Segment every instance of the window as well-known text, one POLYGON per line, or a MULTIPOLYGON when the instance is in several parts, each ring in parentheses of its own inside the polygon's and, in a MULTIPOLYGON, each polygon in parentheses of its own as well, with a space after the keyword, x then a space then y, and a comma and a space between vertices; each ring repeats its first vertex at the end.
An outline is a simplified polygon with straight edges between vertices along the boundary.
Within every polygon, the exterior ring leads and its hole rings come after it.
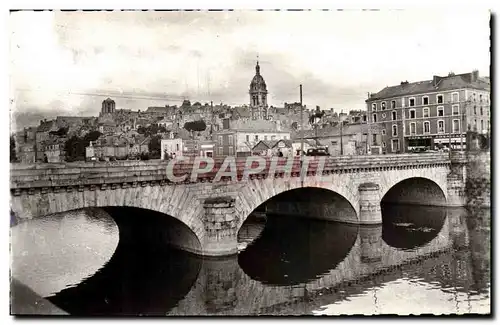
POLYGON ((386 146, 385 140, 383 143, 382 141, 382 147, 385 148, 386 146))
POLYGON ((480 115, 483 115, 484 111, 483 113, 483 106, 480 106, 480 115))
POLYGON ((480 129, 481 132, 484 131, 484 126, 483 122, 485 121, 482 120, 480 121, 481 125, 481 131, 480 129))
POLYGON ((444 99, 443 95, 437 95, 437 103, 440 104, 444 103, 444 99))
POLYGON ((377 105, 378 104, 374 103, 372 105, 372 110, 375 111, 377 110, 377 105))
POLYGON ((478 106, 474 105, 474 115, 477 115, 477 107, 478 106))
POLYGON ((411 107, 415 106, 415 98, 410 98, 409 101, 409 106, 411 107))
POLYGON ((255 135, 255 139, 254 137, 255 141, 257 141, 259 140, 259 136, 257 135, 255 135))
POLYGON ((455 102, 459 102, 459 93, 455 92, 453 93, 452 94, 452 102, 457 103, 455 102))
POLYGON ((391 141, 392 151, 392 152, 396 152, 399 151, 399 141, 398 139, 394 139, 391 141))
POLYGON ((410 119, 415 119, 416 117, 416 112, 413 108, 411 111, 410 109, 410 119))
POLYGON ((232 145, 233 143, 233 135, 229 135, 229 144, 232 145))
POLYGON ((396 136, 398 135, 397 126, 398 125, 392 125, 392 136, 396 136))
POLYGON ((264 137, 264 140, 268 141, 266 140, 268 140, 268 136, 266 134, 264 137))
POLYGON ((373 122, 376 123, 377 121, 377 114, 373 114, 373 122))
POLYGON ((424 96, 423 95, 422 100, 423 105, 428 105, 429 103, 429 98, 428 96, 424 96))
POLYGON ((430 123, 429 121, 425 121, 424 124, 424 134, 426 134, 430 133, 430 123))
POLYGON ((363 122, 366 122, 367 120, 367 116, 365 115, 363 115, 363 122))
POLYGON ((218 136, 218 140, 220 146, 221 145, 223 144, 223 137, 222 136, 218 136))
POLYGON ((479 101, 482 102, 483 101, 482 94, 480 94, 479 97, 479 101))
POLYGON ((445 125, 443 120, 439 120, 437 123, 438 133, 444 133, 445 131, 445 125))
POLYGON ((416 133, 416 124, 417 123, 413 122, 411 123, 410 124, 410 135, 415 135, 416 133))
POLYGON ((391 107, 392 109, 396 108, 396 102, 397 101, 393 100, 391 102, 391 107))
POLYGON ((376 134, 372 134, 372 144, 374 145, 378 142, 376 141, 377 139, 376 134))
POLYGON ((177 142, 176 147, 176 151, 179 151, 180 150, 179 145, 177 142))
POLYGON ((429 108, 427 107, 425 108, 423 108, 423 116, 424 118, 429 117, 429 108))
POLYGON ((392 119, 394 122, 397 118, 397 113, 398 112, 394 111, 392 113, 392 119))
POLYGON ((384 129, 382 129, 382 135, 386 136, 384 135, 386 135, 386 130, 384 129))
POLYGON ((452 108, 452 115, 459 115, 459 105, 453 105, 452 108))
POLYGON ((246 135, 246 142, 250 142, 250 135, 246 135))
POLYGON ((438 114, 438 116, 444 116, 444 107, 441 106, 437 108, 438 114))
POLYGON ((460 128, 459 124, 459 120, 458 119, 454 119, 453 122, 452 126, 453 130, 453 133, 458 133, 460 128))
POLYGON ((476 100, 476 94, 474 93, 472 95, 474 103, 476 100))
POLYGON ((223 147, 219 147, 218 149, 218 153, 219 155, 223 155, 223 147))
POLYGON ((381 103, 381 109, 384 110, 386 109, 386 102, 385 101, 381 103))
POLYGON ((478 127, 477 119, 474 119, 474 130, 477 131, 478 127))
POLYGON ((271 141, 272 139, 274 141, 276 138, 275 134, 274 136, 273 134, 271 137, 271 141))
POLYGON ((234 155, 234 150, 232 146, 230 146, 229 149, 229 154, 230 156, 234 155))

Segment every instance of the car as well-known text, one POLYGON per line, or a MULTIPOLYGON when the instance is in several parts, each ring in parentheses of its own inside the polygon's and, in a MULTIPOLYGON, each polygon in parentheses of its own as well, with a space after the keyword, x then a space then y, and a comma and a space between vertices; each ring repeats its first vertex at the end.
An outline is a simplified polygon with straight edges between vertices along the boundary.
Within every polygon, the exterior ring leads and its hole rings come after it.
POLYGON ((311 148, 307 150, 306 156, 329 156, 328 150, 325 148, 311 148))

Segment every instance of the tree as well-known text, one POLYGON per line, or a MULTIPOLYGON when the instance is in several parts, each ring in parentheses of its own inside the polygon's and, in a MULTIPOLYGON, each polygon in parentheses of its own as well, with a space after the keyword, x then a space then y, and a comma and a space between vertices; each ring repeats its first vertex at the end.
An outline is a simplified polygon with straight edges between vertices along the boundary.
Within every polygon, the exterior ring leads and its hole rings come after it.
POLYGON ((84 158, 84 151, 85 149, 82 150, 82 142, 79 137, 75 135, 65 141, 65 145, 66 159, 69 161, 73 161, 83 156, 84 158), (83 150, 83 154, 82 156, 82 152, 83 150))
POLYGON ((325 111, 324 110, 320 110, 320 107, 318 106, 316 106, 316 110, 313 112, 309 118, 309 123, 311 124, 315 123, 316 118, 318 118, 320 119, 325 115, 325 111))
POLYGON ((16 143, 13 135, 12 137, 11 135, 10 140, 10 162, 17 162, 16 147, 16 143))
POLYGON ((98 131, 92 131, 88 133, 84 136, 84 141, 88 143, 86 144, 89 145, 90 141, 96 141, 102 134, 98 131))
POLYGON ((49 133, 50 135, 54 135, 59 137, 66 136, 69 128, 67 127, 62 127, 55 131, 50 131, 49 133))
POLYGON ((83 160, 85 159, 85 148, 89 146, 91 141, 96 141, 102 134, 98 131, 91 131, 82 138, 75 135, 68 139, 65 143, 66 158, 68 161, 83 160))
POLYGON ((197 120, 199 121, 186 122, 183 128, 191 132, 193 131, 202 132, 200 131, 205 131, 207 126, 204 120, 197 120))
POLYGON ((148 145, 148 147, 150 154, 152 158, 156 158, 161 156, 161 137, 159 136, 153 136, 150 141, 148 145))
POLYGON ((153 124, 147 127, 140 126, 137 130, 138 133, 146 136, 150 136, 155 135, 159 133, 164 133, 167 131, 165 127, 164 126, 160 126, 156 124, 153 124))

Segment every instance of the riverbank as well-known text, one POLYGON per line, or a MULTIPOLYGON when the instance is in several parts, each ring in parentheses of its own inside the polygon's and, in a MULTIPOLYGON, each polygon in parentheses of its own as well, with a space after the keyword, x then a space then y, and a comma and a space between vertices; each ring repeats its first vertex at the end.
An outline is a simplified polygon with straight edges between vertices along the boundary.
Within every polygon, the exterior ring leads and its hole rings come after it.
POLYGON ((36 293, 27 286, 17 280, 12 278, 11 280, 10 297, 11 297, 10 304, 10 314, 16 316, 50 315, 58 316, 63 315, 69 315, 67 313, 36 293))

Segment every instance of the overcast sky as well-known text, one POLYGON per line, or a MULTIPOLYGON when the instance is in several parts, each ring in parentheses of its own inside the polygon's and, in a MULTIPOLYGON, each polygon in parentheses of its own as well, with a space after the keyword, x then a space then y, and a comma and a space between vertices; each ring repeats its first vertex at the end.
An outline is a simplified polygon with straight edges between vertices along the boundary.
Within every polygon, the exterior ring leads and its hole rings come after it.
POLYGON ((303 84, 304 103, 309 107, 320 105, 322 109, 365 109, 366 92, 377 92, 386 86, 398 84, 403 80, 414 81, 431 79, 433 74, 445 75, 449 72, 462 73, 478 69, 481 75, 489 75, 490 55, 489 13, 483 10, 474 12, 469 9, 458 11, 449 10, 363 11, 258 12, 254 11, 216 12, 82 12, 75 13, 29 12, 11 12, 11 66, 13 109, 24 122, 56 114, 97 115, 103 97, 94 94, 100 94, 115 98, 118 108, 146 109, 150 105, 181 104, 183 96, 193 101, 235 104, 249 103, 248 88, 255 71, 255 64, 258 54, 262 73, 268 87, 270 105, 279 106, 299 99, 299 84, 303 84))

